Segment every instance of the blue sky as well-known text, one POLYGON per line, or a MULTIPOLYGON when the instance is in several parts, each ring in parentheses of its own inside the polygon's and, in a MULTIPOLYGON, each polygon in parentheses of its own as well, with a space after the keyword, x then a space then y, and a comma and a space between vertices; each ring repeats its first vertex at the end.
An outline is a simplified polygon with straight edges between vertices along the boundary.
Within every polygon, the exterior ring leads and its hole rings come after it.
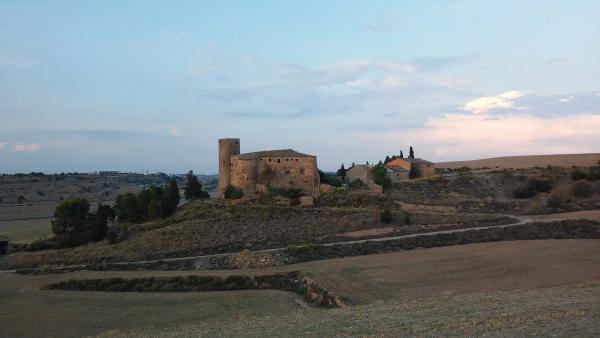
POLYGON ((217 165, 217 138, 241 137, 242 151, 288 148, 317 155, 320 167, 331 171, 342 163, 374 161, 414 145, 417 155, 434 161, 466 159, 500 155, 600 152, 600 2, 596 1, 226 1, 0 1, 0 172, 115 170, 214 173, 217 165))

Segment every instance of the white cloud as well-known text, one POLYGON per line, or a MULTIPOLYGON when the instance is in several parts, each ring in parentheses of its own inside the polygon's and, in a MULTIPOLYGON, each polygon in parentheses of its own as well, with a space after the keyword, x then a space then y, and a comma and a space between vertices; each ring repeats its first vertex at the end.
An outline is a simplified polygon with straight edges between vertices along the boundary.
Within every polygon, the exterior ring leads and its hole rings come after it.
POLYGON ((0 67, 9 67, 28 68, 40 65, 42 63, 39 59, 28 57, 9 55, 0 55, 0 67))
POLYGON ((170 135, 174 137, 181 136, 182 134, 182 133, 178 126, 175 125, 170 128, 170 135))
POLYGON ((27 144, 20 143, 16 143, 14 146, 13 151, 16 152, 36 152, 40 150, 41 148, 41 144, 37 143, 27 144))
POLYGON ((527 92, 519 91, 514 90, 514 91, 505 92, 495 96, 486 96, 482 97, 469 101, 465 104, 463 109, 466 111, 469 111, 476 114, 483 113, 487 112, 494 109, 506 109, 511 108, 520 109, 524 109, 524 107, 519 107, 515 106, 515 100, 528 94, 527 92))
POLYGON ((572 95, 559 99, 559 101, 565 103, 573 100, 574 98, 575 100, 575 96, 572 95))

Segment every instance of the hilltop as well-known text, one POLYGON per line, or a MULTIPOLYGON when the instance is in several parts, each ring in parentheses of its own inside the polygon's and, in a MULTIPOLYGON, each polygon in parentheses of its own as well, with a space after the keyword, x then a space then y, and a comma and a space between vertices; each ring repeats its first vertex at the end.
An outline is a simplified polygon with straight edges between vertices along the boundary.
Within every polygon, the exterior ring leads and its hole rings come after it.
POLYGON ((585 153, 583 154, 569 154, 537 155, 515 156, 497 157, 471 160, 444 162, 436 163, 436 168, 445 169, 455 169, 463 167, 469 167, 473 169, 486 168, 509 169, 518 169, 549 166, 570 167, 574 166, 583 167, 587 167, 595 165, 600 159, 600 153, 585 153))

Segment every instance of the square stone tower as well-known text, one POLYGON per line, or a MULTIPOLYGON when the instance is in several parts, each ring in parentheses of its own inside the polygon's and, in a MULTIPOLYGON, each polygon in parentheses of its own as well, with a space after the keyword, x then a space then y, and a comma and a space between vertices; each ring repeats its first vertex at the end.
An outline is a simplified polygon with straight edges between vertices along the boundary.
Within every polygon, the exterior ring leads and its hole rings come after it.
POLYGON ((231 157, 240 154, 240 140, 237 138, 227 138, 223 139, 219 139, 219 182, 218 187, 219 195, 222 196, 224 190, 231 182, 231 157))

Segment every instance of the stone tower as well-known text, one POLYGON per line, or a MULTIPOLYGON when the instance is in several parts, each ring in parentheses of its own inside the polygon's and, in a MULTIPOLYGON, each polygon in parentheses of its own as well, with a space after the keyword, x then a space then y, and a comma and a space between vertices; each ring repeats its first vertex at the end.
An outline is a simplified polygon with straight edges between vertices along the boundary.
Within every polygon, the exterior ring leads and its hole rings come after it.
POLYGON ((240 154, 240 140, 237 138, 228 138, 224 139, 219 139, 219 182, 218 187, 219 195, 222 196, 224 190, 231 182, 231 156, 240 154))

